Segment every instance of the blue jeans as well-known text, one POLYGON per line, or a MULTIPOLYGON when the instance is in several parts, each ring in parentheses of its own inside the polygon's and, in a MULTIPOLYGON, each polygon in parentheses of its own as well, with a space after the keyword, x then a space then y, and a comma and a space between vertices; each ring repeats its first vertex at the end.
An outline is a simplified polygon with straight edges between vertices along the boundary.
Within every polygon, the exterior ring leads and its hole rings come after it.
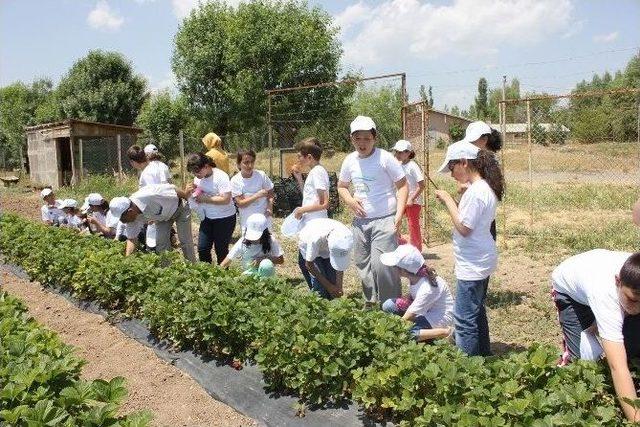
MULTIPOLYGON (((322 285, 318 279, 312 275, 310 273, 306 267, 304 258, 299 252, 299 265, 303 274, 309 285, 310 290, 318 293, 323 298, 331 300, 333 297, 329 293, 322 285)), ((328 258, 317 257, 313 262, 317 270, 330 282, 334 284, 336 283, 336 270, 332 267, 328 258)))
POLYGON ((489 277, 481 280, 473 280, 469 281, 457 279, 457 290, 454 307, 455 341, 460 350, 469 355, 481 355, 486 356, 491 354, 488 322, 486 313, 485 302, 489 280, 489 277))
POLYGON ((309 288, 310 289, 312 289, 311 276, 306 266, 306 264, 303 256, 301 252, 299 250, 298 253, 298 265, 309 288))
MULTIPOLYGON (((414 324, 410 329, 412 336, 417 340, 419 336, 419 331, 422 329, 433 329, 429 322, 424 316, 418 314, 413 320, 414 324)), ((390 298, 385 301, 382 305, 382 310, 387 313, 394 314, 400 316, 404 315, 405 311, 398 308, 396 304, 396 298, 390 298)))

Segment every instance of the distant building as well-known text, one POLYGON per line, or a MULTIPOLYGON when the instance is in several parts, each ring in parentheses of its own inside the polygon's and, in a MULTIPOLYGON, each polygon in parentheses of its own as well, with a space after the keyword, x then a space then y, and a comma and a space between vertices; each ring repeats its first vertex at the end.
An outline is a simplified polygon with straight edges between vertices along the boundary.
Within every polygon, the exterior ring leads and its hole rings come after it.
POLYGON ((464 131, 468 125, 472 122, 472 120, 461 116, 451 114, 443 111, 430 108, 428 117, 429 121, 428 130, 431 144, 437 144, 439 139, 444 140, 446 144, 453 142, 449 134, 450 126, 457 125, 464 131))
MULTIPOLYGON (((503 135, 503 144, 524 144, 528 143, 528 134, 527 123, 507 123, 505 126, 505 135, 503 135)), ((548 123, 538 123, 536 124, 532 124, 532 127, 542 128, 546 133, 553 129, 554 124, 548 123)), ((559 129, 556 129, 568 135, 571 131, 565 125, 559 125, 559 129)), ((501 131, 500 124, 490 124, 491 128, 501 131)))

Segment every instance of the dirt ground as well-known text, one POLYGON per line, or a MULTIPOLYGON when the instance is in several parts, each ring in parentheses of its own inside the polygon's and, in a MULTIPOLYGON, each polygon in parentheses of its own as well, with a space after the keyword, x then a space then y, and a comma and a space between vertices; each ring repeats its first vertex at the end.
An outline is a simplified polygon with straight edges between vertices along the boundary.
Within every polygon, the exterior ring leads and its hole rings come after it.
POLYGON ((89 313, 75 306, 62 297, 44 290, 38 284, 25 281, 2 269, 0 273, 2 289, 24 301, 29 309, 29 313, 41 324, 57 332, 64 342, 75 347, 78 355, 87 361, 82 371, 82 376, 87 379, 103 378, 109 380, 117 375, 125 378, 129 394, 122 408, 123 413, 141 410, 149 410, 155 415, 151 425, 160 426, 252 426, 257 424, 252 420, 240 414, 230 407, 212 398, 189 376, 157 357, 153 351, 125 335, 99 315, 89 313))

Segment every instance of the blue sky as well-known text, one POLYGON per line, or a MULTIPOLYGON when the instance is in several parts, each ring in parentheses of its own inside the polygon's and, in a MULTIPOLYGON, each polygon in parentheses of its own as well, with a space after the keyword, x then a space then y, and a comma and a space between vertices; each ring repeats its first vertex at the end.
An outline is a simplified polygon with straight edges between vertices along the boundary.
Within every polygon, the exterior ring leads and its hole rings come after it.
MULTIPOLYGON (((340 37, 344 48, 343 69, 361 70, 364 76, 406 71, 410 97, 416 99, 419 84, 432 85, 436 107, 458 105, 465 108, 473 101, 479 77, 487 77, 490 87, 499 86, 502 75, 520 78, 522 90, 553 93, 566 93, 579 81, 606 70, 614 71, 623 67, 640 46, 640 2, 633 0, 600 1, 594 0, 502 0, 373 0, 345 1, 309 1, 329 11, 341 29, 340 37)), ((0 5, 0 86, 19 80, 29 82, 40 76, 49 76, 56 82, 78 58, 95 48, 120 51, 132 61, 137 72, 145 76, 154 90, 174 86, 170 63, 173 46, 172 40, 182 19, 198 0, 1 0, 0 5)), ((239 0, 228 0, 234 6, 239 0)))

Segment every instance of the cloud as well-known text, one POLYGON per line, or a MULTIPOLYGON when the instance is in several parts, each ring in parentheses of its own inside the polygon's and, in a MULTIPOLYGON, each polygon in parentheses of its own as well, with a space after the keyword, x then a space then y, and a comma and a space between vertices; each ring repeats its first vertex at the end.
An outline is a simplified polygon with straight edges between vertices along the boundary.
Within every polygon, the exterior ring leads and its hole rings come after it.
POLYGON ((608 34, 604 34, 596 35, 593 38, 594 41, 598 43, 610 43, 614 41, 618 38, 620 32, 616 31, 608 34))
MULTIPOLYGON (((206 0, 171 0, 172 6, 174 13, 179 20, 181 20, 188 16, 192 10, 196 8, 200 3, 206 3, 206 0)), ((231 6, 236 7, 244 0, 226 0, 225 2, 231 6)))
POLYGON ((172 71, 167 71, 161 79, 157 80, 147 75, 147 79, 150 83, 150 93, 158 93, 167 90, 173 94, 177 94, 177 80, 172 71))
POLYGON ((370 5, 362 1, 346 8, 335 17, 335 22, 342 27, 341 36, 345 52, 345 64, 364 65, 391 63, 401 55, 410 59, 436 58, 445 55, 457 55, 466 56, 475 61, 482 61, 488 55, 496 54, 502 45, 524 46, 533 44, 553 35, 565 33, 574 20, 571 0, 515 0, 511 2, 487 0, 455 0, 452 4, 442 5, 422 0, 387 0, 375 5, 370 5))
POLYGON ((99 0, 96 4, 95 8, 91 10, 87 18, 87 23, 94 29, 106 31, 114 31, 119 29, 124 22, 124 18, 114 11, 112 11, 108 3, 104 0, 99 0))

